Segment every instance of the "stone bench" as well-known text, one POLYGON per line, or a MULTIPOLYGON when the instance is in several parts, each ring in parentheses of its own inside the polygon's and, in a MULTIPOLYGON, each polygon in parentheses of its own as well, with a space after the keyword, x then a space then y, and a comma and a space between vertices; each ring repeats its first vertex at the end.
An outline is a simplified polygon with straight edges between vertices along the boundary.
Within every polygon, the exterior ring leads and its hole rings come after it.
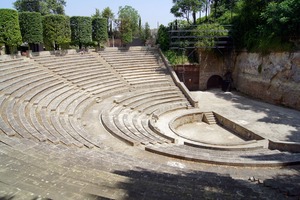
POLYGON ((159 78, 150 79, 152 80, 146 79, 141 79, 143 78, 133 80, 129 80, 129 84, 132 85, 152 85, 152 87, 156 87, 169 86, 167 85, 172 86, 172 82, 168 79, 167 78, 163 78, 157 77, 159 78))
POLYGON ((88 77, 92 77, 96 75, 97 74, 106 74, 110 75, 110 73, 106 71, 104 71, 100 69, 96 70, 98 71, 91 71, 83 73, 82 72, 80 73, 75 73, 67 75, 62 76, 67 79, 69 81, 77 81, 75 80, 80 79, 88 77))
POLYGON ((28 93, 29 95, 33 89, 34 90, 37 92, 40 92, 42 86, 46 84, 49 85, 50 83, 50 85, 58 81, 57 80, 55 77, 48 76, 50 77, 40 77, 40 79, 33 81, 26 85, 24 85, 20 87, 16 90, 16 89, 9 95, 13 95, 15 98, 19 98, 26 99, 30 98, 30 94, 28 97, 28 93))
POLYGON ((38 114, 39 118, 41 119, 41 123, 46 130, 59 140, 59 141, 68 146, 71 146, 72 144, 72 142, 68 139, 62 135, 55 129, 50 120, 50 115, 46 108, 41 108, 38 114))
POLYGON ((45 141, 45 138, 36 132, 28 132, 26 128, 20 122, 18 113, 17 111, 16 113, 14 108, 16 104, 16 100, 12 98, 13 99, 6 99, 6 110, 4 105, 5 112, 3 113, 2 113, 4 118, 6 118, 9 124, 15 131, 17 133, 22 137, 25 138, 30 139, 34 137, 40 141, 45 141))
POLYGON ((120 91, 120 90, 122 91, 127 90, 123 83, 119 82, 115 82, 113 83, 96 87, 90 88, 87 89, 87 91, 94 95, 96 95, 102 97, 107 95, 116 93, 120 91))
POLYGON ((94 146, 100 148, 102 147, 102 142, 99 138, 94 136, 94 135, 87 132, 83 127, 81 121, 77 118, 70 116, 68 117, 69 121, 69 122, 73 128, 77 133, 79 135, 88 142, 91 144, 87 147, 90 148, 92 148, 94 146))
POLYGON ((130 104, 130 102, 141 101, 139 100, 151 98, 151 97, 155 95, 156 96, 163 96, 166 94, 172 94, 180 92, 174 87, 168 87, 166 88, 159 88, 151 89, 146 91, 142 90, 133 91, 129 93, 126 93, 121 96, 115 98, 114 101, 114 102, 118 104, 122 104, 126 106, 130 104))
POLYGON ((87 70, 91 68, 92 68, 96 69, 97 67, 100 68, 104 68, 103 65, 102 65, 97 62, 92 62, 88 63, 78 63, 67 65, 60 65, 53 67, 49 67, 47 68, 59 74, 67 73, 73 71, 84 70, 82 69, 87 70))
POLYGON ((90 81, 92 81, 104 78, 110 78, 111 74, 112 75, 108 70, 107 72, 103 72, 100 74, 92 74, 88 76, 81 77, 71 81, 73 82, 71 83, 75 84, 79 84, 80 82, 87 83, 90 81))
POLYGON ((12 93, 25 85, 29 84, 36 81, 40 80, 44 78, 49 77, 47 73, 42 71, 36 71, 38 72, 28 74, 27 76, 23 76, 19 78, 13 79, 10 80, 2 83, 1 82, 0 89, 3 91, 7 94, 12 94, 12 93))
POLYGON ((65 87, 69 87, 69 85, 64 83, 63 81, 58 81, 58 80, 52 84, 46 85, 42 87, 39 88, 39 90, 35 91, 30 95, 28 95, 26 100, 30 101, 33 105, 38 105, 40 101, 46 97, 50 94, 56 91, 57 90, 61 89, 65 87))
POLYGON ((75 146, 80 148, 84 147, 84 143, 83 145, 82 143, 78 141, 69 134, 65 129, 60 122, 60 115, 59 117, 56 113, 52 112, 50 114, 50 119, 51 123, 55 129, 56 130, 72 144, 75 146))
POLYGON ((139 115, 136 122, 134 121, 135 126, 137 126, 143 129, 149 134, 156 138, 161 142, 158 142, 162 144, 167 143, 175 143, 175 139, 155 131, 150 128, 149 123, 149 116, 146 114, 141 114, 143 115, 139 115))
POLYGON ((122 120, 119 120, 119 117, 122 118, 122 115, 118 114, 119 115, 110 116, 110 121, 113 121, 113 125, 121 132, 122 132, 123 137, 125 136, 130 138, 135 141, 141 144, 147 145, 150 141, 146 141, 148 140, 144 138, 142 134, 136 131, 132 131, 132 132, 128 130, 126 126, 122 123, 122 120))
POLYGON ((267 167, 282 166, 298 164, 300 163, 300 155, 296 154, 281 152, 273 150, 265 149, 260 149, 248 151, 223 151, 202 149, 188 146, 184 145, 166 145, 164 146, 151 146, 146 147, 146 150, 155 153, 175 158, 192 161, 204 163, 216 164, 221 165, 241 166, 248 167, 267 167))
POLYGON ((67 97, 63 99, 55 105, 52 106, 54 106, 53 108, 49 107, 48 108, 56 110, 61 114, 65 114, 67 110, 68 106, 69 108, 71 104, 72 106, 74 101, 75 103, 79 99, 83 97, 88 97, 89 95, 85 92, 80 90, 72 93, 67 97))
POLYGON ((60 94, 55 97, 53 95, 53 97, 50 103, 46 106, 45 107, 49 110, 54 111, 58 111, 59 114, 60 112, 60 106, 64 101, 68 101, 68 99, 72 99, 70 100, 72 101, 75 95, 76 98, 76 94, 80 93, 81 91, 77 89, 72 89, 68 90, 64 90, 64 92, 60 94))
POLYGON ((80 135, 79 135, 77 131, 75 130, 74 129, 70 123, 69 118, 67 115, 60 115, 59 117, 59 121, 61 125, 63 128, 64 129, 65 129, 67 133, 69 133, 71 137, 72 137, 79 142, 88 148, 92 148, 95 146, 92 144, 80 135))
POLYGON ((48 95, 43 97, 38 103, 39 106, 42 107, 46 107, 46 109, 53 100, 58 101, 60 100, 60 96, 68 92, 74 92, 75 86, 70 86, 68 87, 64 86, 66 87, 62 87, 59 89, 55 90, 51 93, 48 93, 48 95), (57 99, 59 100, 55 100, 56 99, 57 99))
POLYGON ((2 82, 6 81, 10 79, 17 78, 18 76, 22 76, 28 74, 28 73, 38 71, 38 70, 35 66, 29 65, 25 67, 23 66, 19 68, 14 68, 6 70, 2 70, 1 73, 0 78, 1 82, 2 82))
POLYGON ((101 116, 101 121, 104 126, 110 133, 118 138, 123 141, 132 146, 138 146, 140 143, 137 141, 126 135, 122 132, 116 127, 115 128, 114 123, 110 118, 110 113, 108 112, 103 112, 103 114, 101 116))
POLYGON ((36 106, 30 106, 29 109, 29 115, 31 122, 36 130, 50 141, 50 142, 54 144, 58 144, 60 141, 60 140, 51 134, 41 123, 38 117, 37 118, 37 113, 39 113, 38 107, 36 106))

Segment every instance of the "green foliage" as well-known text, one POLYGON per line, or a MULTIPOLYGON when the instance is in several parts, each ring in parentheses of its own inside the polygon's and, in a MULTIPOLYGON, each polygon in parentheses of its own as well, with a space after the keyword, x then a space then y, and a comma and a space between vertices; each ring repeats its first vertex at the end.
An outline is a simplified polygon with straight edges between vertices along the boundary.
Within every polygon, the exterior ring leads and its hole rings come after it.
POLYGON ((112 23, 114 18, 114 14, 110 8, 109 7, 105 7, 107 8, 104 8, 101 14, 102 14, 102 18, 106 18, 107 20, 107 27, 108 25, 107 29, 109 32, 109 36, 111 36, 113 31, 112 28, 112 23))
POLYGON ((18 13, 17 11, 10 9, 0 9, 0 43, 3 43, 8 46, 12 51, 15 50, 16 47, 22 43, 22 38, 19 24, 18 13))
POLYGON ((103 9, 102 13, 102 17, 108 19, 108 20, 112 20, 114 18, 114 14, 110 8, 108 7, 107 7, 103 9))
POLYGON ((66 5, 66 1, 64 0, 16 0, 14 3, 14 7, 20 12, 38 12, 42 14, 42 15, 53 14, 64 14, 64 8, 66 5))
POLYGON ((92 15, 92 19, 97 18, 101 18, 102 16, 102 15, 99 10, 99 9, 96 8, 95 12, 96 13, 92 15))
POLYGON ((168 50, 169 48, 170 43, 169 32, 168 34, 169 29, 163 25, 160 25, 160 26, 158 30, 157 39, 156 44, 159 44, 161 49, 164 51, 168 50))
POLYGON ((119 7, 119 13, 118 11, 119 19, 121 22, 121 34, 127 34, 126 39, 128 35, 129 36, 126 32, 123 31, 127 30, 131 32, 133 36, 138 36, 139 34, 139 21, 140 15, 139 15, 137 10, 136 10, 130 6, 127 6, 123 7, 119 7), (125 26, 129 26, 129 28, 124 28, 125 26))
POLYGON ((183 53, 177 52, 172 50, 168 50, 163 52, 166 57, 170 63, 172 65, 176 65, 189 63, 189 60, 187 56, 183 53))
POLYGON ((147 40, 151 38, 151 33, 150 24, 149 26, 148 22, 145 23, 144 36, 144 40, 147 40))
POLYGON ((212 23, 214 24, 202 24, 198 26, 197 27, 195 31, 196 34, 199 38, 195 46, 198 47, 205 48, 209 49, 215 47, 215 42, 217 37, 222 36, 227 36, 228 34, 228 32, 224 27, 217 23, 212 23))
POLYGON ((127 20, 122 20, 121 27, 121 38, 123 45, 125 45, 133 41, 133 34, 130 24, 131 23, 127 20))
POLYGON ((70 20, 70 18, 66 16, 62 15, 47 15, 43 17, 43 31, 44 43, 46 47, 46 49, 51 50, 56 49, 57 45, 61 45, 65 46, 65 44, 70 43, 71 39, 70 20))
POLYGON ((272 51, 283 51, 292 50, 300 40, 300 30, 299 26, 300 18, 300 1, 296 0, 283 0, 277 1, 273 0, 265 1, 250 1, 240 0, 236 8, 237 12, 233 22, 235 30, 234 34, 235 42, 241 48, 246 47, 248 50, 253 51, 266 53, 272 51))
POLYGON ((203 7, 205 2, 204 0, 173 0, 174 5, 173 6, 170 11, 175 17, 179 17, 186 18, 187 21, 190 25, 190 16, 192 15, 193 20, 193 24, 196 24, 196 13, 202 10, 203 7))
POLYGON ((90 17, 76 16, 75 16, 70 18, 71 32, 71 37, 72 43, 76 44, 81 48, 83 44, 84 45, 88 44, 92 39, 92 20, 90 17))
POLYGON ((20 12, 19 15, 19 20, 21 32, 23 40, 23 42, 25 42, 33 44, 38 44, 43 42, 43 34, 42 17, 40 13, 34 12, 20 12))
POLYGON ((104 43, 108 40, 107 20, 106 18, 105 18, 93 18, 92 21, 92 37, 95 42, 96 40, 99 46, 104 43))

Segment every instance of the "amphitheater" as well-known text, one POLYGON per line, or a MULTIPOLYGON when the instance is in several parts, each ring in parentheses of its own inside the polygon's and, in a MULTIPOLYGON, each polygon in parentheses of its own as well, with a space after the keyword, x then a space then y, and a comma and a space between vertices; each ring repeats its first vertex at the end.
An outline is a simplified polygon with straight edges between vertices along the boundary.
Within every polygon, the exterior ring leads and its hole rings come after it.
POLYGON ((1 83, 0 103, 1 107, 0 126, 0 199, 263 199, 283 199, 290 198, 299 199, 300 180, 299 176, 300 152, 300 141, 285 141, 260 134, 229 119, 223 114, 218 113, 213 110, 202 109, 201 102, 196 100, 178 79, 161 53, 159 49, 147 47, 132 47, 128 49, 108 48, 102 51, 80 54, 75 51, 51 53, 47 52, 35 53, 31 58, 19 57, 13 58, 4 56, 0 57, 1 83), (199 134, 203 137, 191 137, 186 133, 180 133, 180 127, 193 123, 201 126, 199 130, 221 130, 215 137, 212 132, 199 134), (224 137, 223 132, 229 136, 224 137))

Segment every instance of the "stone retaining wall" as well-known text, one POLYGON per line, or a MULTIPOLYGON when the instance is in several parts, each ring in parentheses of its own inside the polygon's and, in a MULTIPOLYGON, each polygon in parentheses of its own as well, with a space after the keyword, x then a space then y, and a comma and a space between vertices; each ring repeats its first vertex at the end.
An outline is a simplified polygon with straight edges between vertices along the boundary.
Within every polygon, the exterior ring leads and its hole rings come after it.
POLYGON ((273 53, 266 55, 262 55, 255 53, 242 52, 236 55, 233 73, 233 78, 236 89, 244 93, 253 97, 258 98, 267 102, 275 104, 282 105, 300 110, 300 52, 294 53, 273 53))

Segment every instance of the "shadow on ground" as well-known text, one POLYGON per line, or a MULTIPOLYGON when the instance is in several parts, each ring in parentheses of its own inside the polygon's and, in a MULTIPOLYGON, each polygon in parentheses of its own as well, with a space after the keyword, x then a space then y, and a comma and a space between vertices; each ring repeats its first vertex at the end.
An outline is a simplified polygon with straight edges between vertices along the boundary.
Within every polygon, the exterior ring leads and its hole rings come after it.
POLYGON ((211 92, 217 97, 234 103, 233 106, 238 109, 243 110, 249 110, 258 113, 264 113, 265 117, 259 119, 258 122, 262 122, 268 124, 272 124, 288 126, 290 127, 289 133, 284 137, 286 137, 285 141, 294 142, 300 142, 300 111, 280 106, 273 105, 268 103, 253 99, 242 94, 237 92, 223 92, 219 90, 212 90, 208 92, 211 92))
MULTIPOLYGON (((284 199, 287 197, 275 190, 252 183, 250 181, 236 180, 227 175, 208 172, 194 172, 178 174, 161 173, 147 170, 140 169, 142 170, 116 171, 114 173, 124 176, 129 177, 131 181, 124 183, 119 183, 118 188, 121 188, 127 192, 127 197, 123 197, 124 200, 143 199, 178 200, 197 199, 273 199, 284 199)), ((98 199, 103 199, 100 197, 92 196, 98 199)))

